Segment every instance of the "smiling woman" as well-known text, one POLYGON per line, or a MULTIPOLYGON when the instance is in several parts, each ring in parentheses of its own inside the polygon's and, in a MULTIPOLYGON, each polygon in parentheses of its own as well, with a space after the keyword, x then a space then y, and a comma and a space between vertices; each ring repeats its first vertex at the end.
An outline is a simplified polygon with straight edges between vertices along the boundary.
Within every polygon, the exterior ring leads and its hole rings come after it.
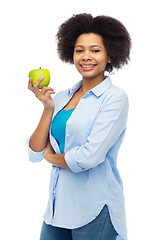
POLYGON ((102 79, 104 80, 104 73, 107 63, 111 63, 111 60, 107 53, 106 49, 101 36, 93 33, 86 33, 88 34, 83 34, 79 36, 76 42, 74 52, 73 60, 76 67, 78 71, 83 76, 84 82, 87 77, 87 79, 91 78, 96 78, 96 83, 102 79))
POLYGON ((39 85, 43 79, 41 78, 32 86, 31 78, 29 81, 29 88, 44 105, 44 110, 40 121, 36 129, 28 141, 29 157, 32 162, 38 162, 45 158, 48 162, 52 164, 52 170, 50 184, 50 191, 48 205, 44 216, 44 220, 41 232, 40 240, 83 240, 87 239, 92 240, 98 239, 105 240, 114 240, 118 237, 121 240, 127 240, 127 235, 125 213, 125 208, 122 181, 117 166, 117 155, 125 134, 128 111, 128 99, 126 93, 121 89, 112 85, 110 78, 105 76, 105 71, 110 71, 114 68, 119 68, 128 62, 131 43, 129 34, 123 25, 118 21, 110 17, 100 16, 94 18, 89 14, 82 14, 74 16, 61 25, 57 34, 58 40, 58 52, 60 57, 63 61, 73 63, 83 79, 69 89, 59 91, 52 100, 51 95, 55 91, 48 86, 39 91, 39 85))

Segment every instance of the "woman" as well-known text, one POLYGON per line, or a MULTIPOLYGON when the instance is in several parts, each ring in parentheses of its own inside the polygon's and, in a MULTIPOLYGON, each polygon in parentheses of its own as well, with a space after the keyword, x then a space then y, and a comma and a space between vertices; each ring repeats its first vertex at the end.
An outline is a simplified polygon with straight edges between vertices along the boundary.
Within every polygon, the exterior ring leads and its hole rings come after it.
POLYGON ((89 14, 74 15, 61 25, 57 34, 58 44, 58 53, 62 61, 74 64, 76 68, 82 77, 82 80, 69 89, 57 93, 53 100, 51 94, 55 93, 53 88, 45 87, 40 91, 38 87, 43 78, 42 76, 32 87, 32 79, 29 79, 29 88, 44 105, 44 109, 40 122, 28 142, 29 155, 30 161, 35 162, 41 161, 43 157, 52 164, 49 198, 48 205, 44 217, 40 240, 70 240, 85 240, 99 239, 104 240, 127 239, 124 200, 122 183, 116 164, 117 154, 123 139, 125 133, 128 110, 128 100, 125 92, 119 88, 112 85, 110 78, 105 76, 105 71, 111 72, 114 68, 118 69, 128 63, 131 44, 130 36, 122 23, 113 18, 105 16, 99 16, 94 18, 89 14))

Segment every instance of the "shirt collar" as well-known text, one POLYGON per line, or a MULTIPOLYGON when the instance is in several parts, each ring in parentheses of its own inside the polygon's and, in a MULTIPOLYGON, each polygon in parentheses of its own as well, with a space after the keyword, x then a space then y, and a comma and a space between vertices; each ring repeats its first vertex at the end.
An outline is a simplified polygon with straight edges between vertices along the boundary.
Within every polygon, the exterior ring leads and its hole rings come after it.
POLYGON ((81 86, 82 84, 82 80, 78 82, 69 89, 69 92, 68 90, 69 95, 73 95, 81 86))
POLYGON ((106 90, 112 86, 112 84, 111 80, 109 76, 106 76, 105 79, 106 80, 104 80, 99 84, 97 86, 90 90, 92 92, 98 97, 102 95, 106 90))
MULTIPOLYGON (((99 84, 87 92, 91 92, 98 97, 102 95, 108 88, 112 86, 112 84, 111 80, 109 76, 105 76, 105 80, 104 80, 99 84)), ((72 95, 80 88, 82 84, 82 80, 78 82, 73 86, 69 89, 69 94, 72 95)))

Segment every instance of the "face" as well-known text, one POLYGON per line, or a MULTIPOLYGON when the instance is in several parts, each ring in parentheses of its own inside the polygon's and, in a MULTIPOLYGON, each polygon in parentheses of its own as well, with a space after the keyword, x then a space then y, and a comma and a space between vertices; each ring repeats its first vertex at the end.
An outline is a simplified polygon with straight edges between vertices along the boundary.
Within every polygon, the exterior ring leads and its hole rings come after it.
POLYGON ((107 54, 106 49, 105 47, 101 36, 93 33, 86 33, 88 34, 83 34, 78 37, 75 45, 73 59, 75 66, 79 72, 83 77, 83 79, 102 78, 102 81, 104 78, 104 73, 106 66, 108 62, 110 63, 111 61, 107 54))

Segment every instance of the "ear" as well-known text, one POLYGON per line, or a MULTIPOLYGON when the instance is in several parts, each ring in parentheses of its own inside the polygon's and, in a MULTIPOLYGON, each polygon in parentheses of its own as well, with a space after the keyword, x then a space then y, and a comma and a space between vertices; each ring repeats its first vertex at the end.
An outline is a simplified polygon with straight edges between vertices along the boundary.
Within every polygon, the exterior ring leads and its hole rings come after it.
POLYGON ((106 62, 111 63, 111 58, 108 58, 108 61, 106 62))

